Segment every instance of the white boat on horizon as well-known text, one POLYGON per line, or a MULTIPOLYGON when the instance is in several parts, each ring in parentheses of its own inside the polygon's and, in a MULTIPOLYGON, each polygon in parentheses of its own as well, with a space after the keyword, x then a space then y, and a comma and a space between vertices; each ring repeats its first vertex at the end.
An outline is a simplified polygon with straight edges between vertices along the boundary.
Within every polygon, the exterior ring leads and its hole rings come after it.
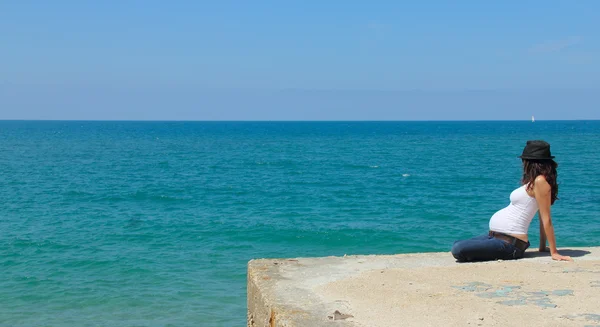
POLYGON ((532 114, 531 120, 533 124, 535 121, 535 119, 533 115, 532 114))

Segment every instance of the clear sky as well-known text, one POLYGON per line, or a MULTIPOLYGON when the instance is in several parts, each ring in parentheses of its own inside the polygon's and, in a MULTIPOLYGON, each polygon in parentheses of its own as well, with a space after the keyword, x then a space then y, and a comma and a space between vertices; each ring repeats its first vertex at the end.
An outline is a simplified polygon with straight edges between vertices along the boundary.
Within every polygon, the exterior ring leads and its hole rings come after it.
POLYGON ((538 119, 600 119, 600 1, 200 1, 38 1, 0 1, 0 119, 129 119, 222 120, 364 120, 529 119, 532 114, 538 119))

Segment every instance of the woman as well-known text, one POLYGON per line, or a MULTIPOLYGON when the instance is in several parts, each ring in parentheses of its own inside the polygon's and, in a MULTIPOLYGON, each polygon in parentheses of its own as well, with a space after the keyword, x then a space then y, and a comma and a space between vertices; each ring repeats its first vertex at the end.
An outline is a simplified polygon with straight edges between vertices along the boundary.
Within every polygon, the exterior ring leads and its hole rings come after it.
POLYGON ((505 208, 495 213, 489 223, 489 233, 475 238, 455 242, 451 250, 452 254, 459 262, 493 260, 501 259, 505 260, 522 258, 525 250, 529 247, 528 234, 528 229, 533 217, 539 210, 540 228, 540 244, 539 251, 550 251, 553 260, 572 261, 571 257, 560 255, 557 250, 554 231, 550 212, 550 208, 557 198, 558 189, 556 163, 551 155, 550 146, 546 141, 528 141, 520 157, 523 163, 523 169, 522 186, 513 191, 510 195, 510 204, 505 208), (549 248, 546 247, 546 240, 549 244, 549 248))

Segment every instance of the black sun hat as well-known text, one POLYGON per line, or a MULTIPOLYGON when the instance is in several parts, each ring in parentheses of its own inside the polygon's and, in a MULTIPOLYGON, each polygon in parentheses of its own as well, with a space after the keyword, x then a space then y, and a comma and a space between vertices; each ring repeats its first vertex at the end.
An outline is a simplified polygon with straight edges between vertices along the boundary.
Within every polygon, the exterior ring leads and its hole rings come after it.
POLYGON ((522 159, 539 160, 550 160, 554 158, 551 154, 550 148, 550 144, 544 141, 540 140, 531 140, 527 142, 525 147, 523 150, 522 155, 518 157, 522 159))

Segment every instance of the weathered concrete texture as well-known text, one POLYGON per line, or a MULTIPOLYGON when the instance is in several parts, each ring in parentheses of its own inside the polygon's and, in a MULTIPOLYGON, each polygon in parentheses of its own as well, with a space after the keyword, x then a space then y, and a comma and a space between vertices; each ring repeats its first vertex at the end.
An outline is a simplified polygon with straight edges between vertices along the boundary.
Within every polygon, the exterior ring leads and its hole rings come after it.
POLYGON ((248 326, 258 327, 267 326, 306 327, 333 326, 512 326, 520 325, 537 326, 600 326, 600 247, 561 250, 562 254, 574 256, 575 262, 553 262, 548 254, 531 251, 522 260, 459 264, 447 253, 428 253, 385 256, 355 256, 289 259, 263 259, 250 261, 248 268, 248 326))

